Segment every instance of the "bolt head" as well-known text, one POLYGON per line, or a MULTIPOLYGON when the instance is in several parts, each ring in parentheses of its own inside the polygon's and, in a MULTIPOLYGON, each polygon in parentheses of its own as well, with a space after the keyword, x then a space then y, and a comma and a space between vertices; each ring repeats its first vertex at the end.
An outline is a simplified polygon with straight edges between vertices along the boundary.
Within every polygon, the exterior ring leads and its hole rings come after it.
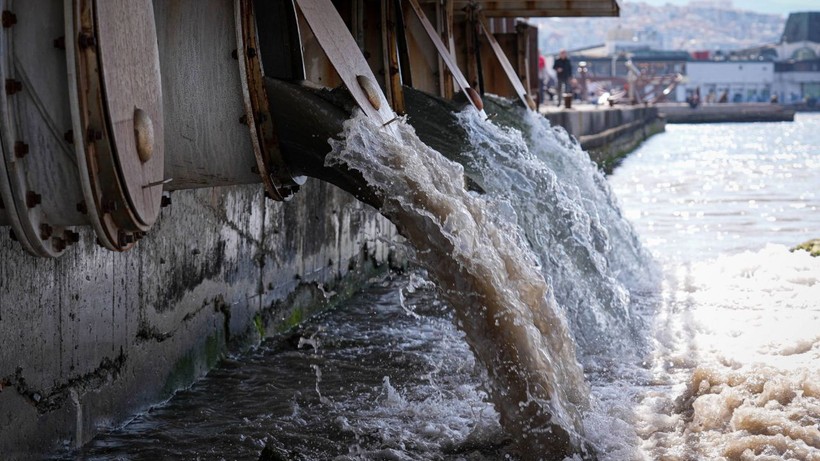
POLYGON ((15 14, 5 9, 2 13, 2 26, 5 28, 9 28, 17 23, 17 18, 15 14))

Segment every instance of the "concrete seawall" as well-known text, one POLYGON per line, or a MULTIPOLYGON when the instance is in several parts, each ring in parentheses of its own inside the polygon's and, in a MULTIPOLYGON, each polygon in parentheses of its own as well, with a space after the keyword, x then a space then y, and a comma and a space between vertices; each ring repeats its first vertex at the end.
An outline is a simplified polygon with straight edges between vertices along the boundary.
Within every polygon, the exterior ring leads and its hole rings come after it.
POLYGON ((657 107, 633 106, 599 107, 582 105, 567 109, 557 109, 551 108, 543 114, 549 119, 551 124, 563 127, 572 135, 576 137, 583 148, 589 152, 591 159, 608 172, 625 156, 653 134, 664 131, 665 121, 659 114, 657 107))
POLYGON ((210 369, 229 347, 244 347, 293 324, 346 295, 395 257, 391 243, 399 239, 394 226, 371 209, 333 186, 311 179, 290 203, 266 201, 261 186, 226 187, 174 192, 172 206, 163 209, 158 225, 132 251, 114 254, 95 245, 93 231, 85 228, 75 249, 58 259, 40 259, 28 255, 4 233, 0 241, 0 338, 0 452, 2 460, 37 459, 61 446, 70 448, 88 441, 100 430, 121 424, 125 419, 187 386, 210 369))
POLYGON ((732 122, 736 123, 794 121, 795 109, 778 104, 760 103, 733 103, 703 104, 693 108, 686 104, 665 103, 658 106, 660 112, 666 119, 668 123, 721 123, 732 122))

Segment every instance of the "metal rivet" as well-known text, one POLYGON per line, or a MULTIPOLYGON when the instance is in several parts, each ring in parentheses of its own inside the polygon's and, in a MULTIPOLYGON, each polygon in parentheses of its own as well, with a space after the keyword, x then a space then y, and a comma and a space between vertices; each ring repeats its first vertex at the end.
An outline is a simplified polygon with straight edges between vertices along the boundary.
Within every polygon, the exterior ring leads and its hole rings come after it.
POLYGON ((2 26, 5 28, 9 28, 17 23, 17 18, 15 14, 5 9, 2 13, 2 26))
POLYGON ((133 123, 134 121, 134 130, 137 152, 141 162, 145 163, 152 158, 154 147, 154 133, 153 124, 148 114, 141 109, 137 108, 134 112, 133 123))
POLYGON ((118 230, 118 246, 122 247, 130 244, 134 243, 135 239, 133 235, 122 230, 118 230))
POLYGON ((61 36, 53 40, 53 45, 55 48, 64 50, 66 48, 65 43, 65 36, 61 36))
POLYGON ((64 240, 69 244, 73 244, 79 242, 80 238, 80 236, 78 232, 67 229, 64 232, 64 240))
POLYGON ((29 147, 26 143, 18 141, 14 143, 14 151, 15 157, 20 158, 22 158, 26 156, 29 152, 29 147))
POLYGON ((113 200, 106 200, 108 201, 103 201, 101 205, 101 211, 104 213, 112 213, 118 210, 118 205, 117 201, 113 200))
POLYGON ((41 198, 40 194, 38 194, 32 191, 27 191, 26 196, 26 204, 28 208, 33 208, 41 203, 41 198))
POLYGON ((96 39, 93 35, 86 33, 81 33, 78 38, 78 44, 82 50, 91 47, 96 47, 96 39))
POLYGON ((93 128, 89 127, 86 134, 87 136, 87 140, 90 141, 97 141, 102 139, 102 132, 93 128))
POLYGON ((40 226, 40 236, 42 240, 46 240, 50 238, 53 232, 53 228, 51 226, 46 223, 41 223, 40 226))
POLYGON ((66 241, 61 238, 57 237, 55 237, 52 241, 53 247, 57 252, 61 252, 65 250, 67 245, 66 246, 66 241))
POLYGON ((5 90, 8 95, 12 95, 22 90, 22 83, 14 79, 6 79, 5 84, 5 90))
POLYGON ((362 75, 357 75, 356 79, 359 85, 364 92, 368 100, 373 107, 378 111, 381 106, 381 93, 377 86, 367 77, 362 75))

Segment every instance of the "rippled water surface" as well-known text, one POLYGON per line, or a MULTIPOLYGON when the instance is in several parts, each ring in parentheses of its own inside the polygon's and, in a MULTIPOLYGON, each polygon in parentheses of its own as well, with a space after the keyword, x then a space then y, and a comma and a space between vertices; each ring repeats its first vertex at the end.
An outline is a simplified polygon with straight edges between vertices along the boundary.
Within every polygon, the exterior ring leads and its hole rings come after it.
POLYGON ((478 388, 480 371, 461 333, 454 328, 451 311, 437 300, 431 285, 414 274, 379 281, 337 309, 315 318, 296 330, 269 340, 251 353, 229 358, 189 390, 180 391, 173 399, 139 416, 125 427, 96 438, 78 457, 87 460, 127 459, 256 460, 265 446, 280 459, 312 460, 333 459, 498 459, 506 442, 498 422, 498 415, 486 400, 486 394, 478 388))

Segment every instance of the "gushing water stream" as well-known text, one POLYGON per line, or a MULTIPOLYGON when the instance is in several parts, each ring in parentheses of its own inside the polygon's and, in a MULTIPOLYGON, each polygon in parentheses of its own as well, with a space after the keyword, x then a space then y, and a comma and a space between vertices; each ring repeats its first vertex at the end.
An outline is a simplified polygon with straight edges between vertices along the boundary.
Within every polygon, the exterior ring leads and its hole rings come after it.
POLYGON ((576 357, 575 345, 562 310, 558 308, 550 288, 540 271, 537 257, 532 253, 508 203, 465 191, 462 166, 447 160, 418 139, 411 127, 403 123, 398 125, 398 138, 390 136, 364 117, 358 115, 345 124, 344 142, 332 142, 334 149, 328 158, 328 162, 342 162, 352 169, 360 171, 369 185, 379 191, 384 201, 381 212, 394 222, 415 248, 417 261, 428 270, 439 285, 443 295, 454 307, 458 324, 466 333, 468 342, 490 376, 489 393, 504 427, 514 435, 522 453, 540 453, 545 459, 585 450, 580 411, 587 407, 588 390, 576 357))

